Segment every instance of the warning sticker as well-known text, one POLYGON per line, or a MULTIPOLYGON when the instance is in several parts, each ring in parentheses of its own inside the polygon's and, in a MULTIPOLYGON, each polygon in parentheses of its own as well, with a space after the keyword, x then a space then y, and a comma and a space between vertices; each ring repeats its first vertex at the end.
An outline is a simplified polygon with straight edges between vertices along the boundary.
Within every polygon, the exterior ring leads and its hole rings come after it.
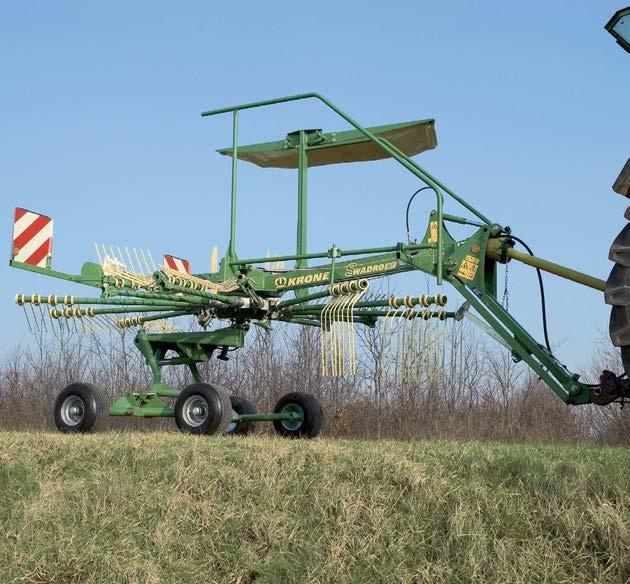
POLYGON ((437 221, 432 221, 434 222, 430 222, 430 233, 427 242, 430 243, 437 243, 438 237, 438 225, 437 221))
POLYGON ((457 275, 465 279, 470 280, 474 279, 480 263, 480 259, 470 255, 466 255, 459 268, 457 275))

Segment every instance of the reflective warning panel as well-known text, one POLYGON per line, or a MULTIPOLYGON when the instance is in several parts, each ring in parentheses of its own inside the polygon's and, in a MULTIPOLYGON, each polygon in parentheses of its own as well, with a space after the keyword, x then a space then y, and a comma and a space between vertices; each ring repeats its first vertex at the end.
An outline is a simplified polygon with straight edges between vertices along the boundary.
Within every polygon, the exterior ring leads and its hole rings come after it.
POLYGON ((186 260, 174 256, 168 255, 164 255, 164 266, 171 269, 182 273, 189 274, 191 273, 190 268, 190 261, 186 260))
POLYGON ((50 268, 52 256, 53 230, 53 221, 50 217, 32 212, 22 208, 16 208, 14 221, 11 260, 43 268, 50 268))

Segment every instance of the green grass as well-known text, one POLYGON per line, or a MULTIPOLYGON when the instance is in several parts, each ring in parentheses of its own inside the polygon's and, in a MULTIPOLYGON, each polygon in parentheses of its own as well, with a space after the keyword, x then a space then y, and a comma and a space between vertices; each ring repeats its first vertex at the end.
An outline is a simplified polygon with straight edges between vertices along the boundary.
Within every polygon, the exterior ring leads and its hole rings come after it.
POLYGON ((104 434, 73 436, 45 433, 0 432, 0 583, 11 582, 233 582, 237 583, 342 582, 551 582, 627 582, 630 578, 630 451, 621 448, 433 442, 288 441, 269 438, 196 438, 172 433, 104 434))

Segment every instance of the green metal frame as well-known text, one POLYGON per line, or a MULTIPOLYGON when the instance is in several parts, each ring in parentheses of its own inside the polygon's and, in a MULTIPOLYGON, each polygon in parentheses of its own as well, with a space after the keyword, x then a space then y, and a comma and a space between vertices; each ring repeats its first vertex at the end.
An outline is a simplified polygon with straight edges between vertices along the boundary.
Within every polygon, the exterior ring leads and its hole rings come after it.
MULTIPOLYGON (((536 341, 496 300, 496 263, 486 257, 489 239, 502 233, 501 225, 491 222, 488 218, 391 144, 372 133, 317 92, 297 95, 245 104, 202 112, 203 117, 256 108, 305 99, 317 99, 335 112, 359 132, 377 144, 400 164, 436 193, 437 207, 430 220, 437 222, 437 242, 430 244, 430 228, 419 246, 399 245, 394 248, 372 248, 343 252, 334 246, 324 254, 305 254, 305 246, 298 235, 299 244, 295 255, 280 256, 276 260, 296 260, 301 268, 307 259, 322 257, 337 257, 388 252, 384 255, 362 258, 354 262, 322 265, 305 272, 301 269, 279 276, 265 276, 259 290, 268 292, 309 288, 308 276, 315 278, 327 272, 329 281, 340 281, 353 278, 346 275, 350 263, 362 277, 375 277, 415 269, 434 275, 439 285, 445 279, 459 291, 511 348, 515 357, 526 362, 564 402, 574 404, 590 402, 589 388, 578 381, 579 376, 568 371, 549 351, 536 341), (464 242, 459 244, 449 235, 444 223, 445 219, 464 224, 480 226, 479 230, 464 242), (474 215, 481 223, 443 213, 443 191, 474 215), (456 275, 470 254, 479 262, 475 276, 469 280, 456 275), (366 271, 371 267, 375 269, 371 272, 366 271)), ((264 262, 264 258, 241 260, 228 258, 229 263, 247 273, 250 266, 264 262)), ((299 206, 298 220, 298 234, 306 234, 306 210, 299 206)), ((530 257, 528 263, 547 270, 550 262, 530 257)), ((233 174, 237 167, 237 136, 234 135, 232 164, 233 174)), ((580 282, 603 290, 601 280, 585 276, 591 280, 580 282)), ((300 175, 305 174, 306 157, 300 156, 300 175)), ((305 142, 300 135, 300 145, 305 142)), ((233 209, 235 204, 233 191, 233 209)))
MULTIPOLYGON (((565 403, 582 404, 590 402, 590 389, 529 334, 497 301, 497 264, 515 259, 603 291, 603 281, 535 257, 519 255, 502 226, 492 221, 419 165, 400 149, 378 134, 385 128, 400 127, 404 124, 367 129, 317 92, 296 95, 238 105, 202 112, 202 117, 232 113, 232 147, 219 152, 231 155, 231 182, 229 244, 217 274, 202 273, 195 276, 217 285, 233 278, 239 286, 231 292, 202 291, 172 282, 161 271, 153 275, 155 286, 147 291, 104 275, 100 265, 88 262, 77 275, 10 262, 15 267, 103 289, 100 298, 74 298, 74 304, 116 305, 89 309, 95 314, 149 311, 155 314, 141 317, 140 322, 187 314, 201 315, 210 310, 217 318, 231 321, 230 326, 216 330, 186 333, 148 334, 141 328, 133 341, 152 372, 152 385, 147 391, 127 393, 111 406, 109 415, 172 416, 174 410, 160 398, 175 398, 180 392, 162 383, 161 368, 168 365, 184 365, 189 367, 195 381, 202 381, 196 363, 208 361, 216 350, 241 349, 251 324, 267 327, 270 319, 318 327, 322 306, 311 302, 328 296, 328 292, 309 293, 309 288, 361 278, 376 278, 416 270, 435 277, 439 286, 447 281, 463 296, 511 349, 515 359, 525 361, 565 403), (288 135, 282 146, 296 149, 298 174, 296 248, 294 254, 273 257, 274 261, 295 261, 294 269, 281 272, 269 272, 258 266, 269 261, 268 257, 238 259, 236 233, 239 111, 308 99, 317 99, 355 129, 344 134, 349 143, 368 139, 433 191, 437 205, 430 215, 425 235, 420 242, 400 243, 390 246, 342 250, 334 244, 326 251, 311 253, 307 252, 307 179, 309 151, 335 144, 335 135, 312 130, 299 130, 288 135), (444 212, 444 194, 474 215, 474 220, 444 212), (463 241, 456 241, 447 230, 447 222, 473 227, 473 233, 463 241), (321 265, 309 265, 309 260, 329 260, 321 265), (291 290, 295 298, 280 299, 291 290)), ((358 322, 371 326, 383 315, 386 302, 368 301, 356 305, 354 314, 358 322)), ((235 412, 232 420, 245 423, 262 420, 297 420, 294 413, 238 416, 235 412)), ((278 148, 278 142, 242 147, 246 149, 278 148)), ((46 302, 44 298, 22 297, 23 302, 46 302)), ((449 311, 445 316, 450 319, 455 315, 449 311)))

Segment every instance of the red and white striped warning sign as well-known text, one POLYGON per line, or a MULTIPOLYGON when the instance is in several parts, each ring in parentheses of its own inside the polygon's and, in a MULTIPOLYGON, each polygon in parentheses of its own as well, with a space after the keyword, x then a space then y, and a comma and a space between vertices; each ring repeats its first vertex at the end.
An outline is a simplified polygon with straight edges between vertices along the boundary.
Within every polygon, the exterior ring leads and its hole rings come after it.
POLYGON ((190 274, 190 261, 186 260, 174 256, 168 255, 164 255, 164 265, 169 268, 176 271, 183 273, 190 274))
POLYGON ((22 208, 16 208, 13 230, 12 261, 18 262, 49 269, 52 256, 53 228, 53 221, 50 217, 32 212, 22 208))

